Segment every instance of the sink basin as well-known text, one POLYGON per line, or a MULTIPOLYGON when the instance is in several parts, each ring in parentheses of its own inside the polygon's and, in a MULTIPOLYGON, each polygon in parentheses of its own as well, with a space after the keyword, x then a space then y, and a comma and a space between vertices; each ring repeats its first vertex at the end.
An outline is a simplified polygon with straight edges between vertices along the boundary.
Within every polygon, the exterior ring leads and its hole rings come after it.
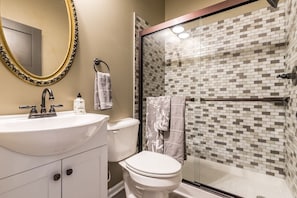
POLYGON ((0 146, 13 151, 28 155, 33 155, 40 156, 61 154, 69 151, 82 145, 89 140, 101 130, 101 126, 108 121, 108 116, 104 115, 88 113, 81 115, 74 114, 73 112, 58 112, 56 117, 33 119, 28 119, 28 114, 3 116, 0 116, 0 146))

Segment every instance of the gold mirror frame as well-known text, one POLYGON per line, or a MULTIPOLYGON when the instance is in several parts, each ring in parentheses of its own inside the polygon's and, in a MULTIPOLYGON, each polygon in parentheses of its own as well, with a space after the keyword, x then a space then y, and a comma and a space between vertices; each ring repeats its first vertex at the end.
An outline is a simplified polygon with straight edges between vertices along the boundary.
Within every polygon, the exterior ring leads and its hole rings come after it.
MULTIPOLYGON (((69 38, 68 49, 65 57, 62 63, 58 69, 54 73, 47 76, 38 76, 33 74, 29 72, 25 69, 23 67, 16 59, 13 55, 9 48, 4 35, 3 29, 0 27, 0 55, 2 63, 16 76, 20 79, 27 83, 37 86, 46 86, 51 85, 56 83, 65 77, 65 76, 69 71, 72 65, 76 52, 78 44, 78 25, 76 12, 73 0, 65 0, 67 10, 68 14, 69 26, 69 38)), ((1 20, 0 20, 0 24, 2 28, 1 20)))

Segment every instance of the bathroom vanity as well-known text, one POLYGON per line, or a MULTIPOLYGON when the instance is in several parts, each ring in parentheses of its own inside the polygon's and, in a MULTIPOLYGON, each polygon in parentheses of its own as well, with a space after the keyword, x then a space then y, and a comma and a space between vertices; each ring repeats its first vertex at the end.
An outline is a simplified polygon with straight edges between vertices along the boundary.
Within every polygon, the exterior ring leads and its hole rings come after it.
MULTIPOLYGON (((106 131, 108 116, 99 115, 103 116, 96 126, 89 127, 92 131, 92 136, 88 133, 80 135, 90 137, 80 145, 68 151, 60 153, 48 155, 44 155, 40 152, 36 155, 29 155, 13 151, 0 145, 0 198, 18 198, 22 197, 39 198, 105 198, 107 197, 107 133, 106 131)), ((47 142, 56 142, 52 137, 47 142)), ((59 134, 55 134, 56 138, 59 139, 59 134)), ((72 136, 70 131, 68 137, 72 136)), ((52 146, 55 147, 54 143, 52 146)), ((1 134, 1 126, 0 131, 1 134)))

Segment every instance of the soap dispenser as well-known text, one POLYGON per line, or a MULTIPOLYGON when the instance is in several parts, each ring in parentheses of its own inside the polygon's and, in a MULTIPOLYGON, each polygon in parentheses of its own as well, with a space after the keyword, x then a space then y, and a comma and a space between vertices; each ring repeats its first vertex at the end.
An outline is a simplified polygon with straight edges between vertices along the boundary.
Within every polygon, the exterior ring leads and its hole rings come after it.
POLYGON ((77 97, 74 101, 73 106, 74 113, 79 114, 84 114, 86 113, 85 108, 85 102, 80 93, 78 93, 77 97))

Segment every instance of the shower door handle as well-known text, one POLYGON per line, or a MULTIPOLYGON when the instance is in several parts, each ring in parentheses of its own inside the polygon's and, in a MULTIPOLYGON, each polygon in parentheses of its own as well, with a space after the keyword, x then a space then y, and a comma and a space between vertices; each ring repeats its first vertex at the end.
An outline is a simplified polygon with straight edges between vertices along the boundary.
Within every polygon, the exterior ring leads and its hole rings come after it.
POLYGON ((297 85, 297 66, 294 66, 292 72, 292 73, 283 74, 277 75, 277 78, 287 79, 291 79, 292 81, 292 83, 294 86, 297 85))
POLYGON ((288 74, 283 74, 277 75, 277 78, 288 79, 292 79, 296 78, 296 75, 293 73, 286 73, 288 74))

